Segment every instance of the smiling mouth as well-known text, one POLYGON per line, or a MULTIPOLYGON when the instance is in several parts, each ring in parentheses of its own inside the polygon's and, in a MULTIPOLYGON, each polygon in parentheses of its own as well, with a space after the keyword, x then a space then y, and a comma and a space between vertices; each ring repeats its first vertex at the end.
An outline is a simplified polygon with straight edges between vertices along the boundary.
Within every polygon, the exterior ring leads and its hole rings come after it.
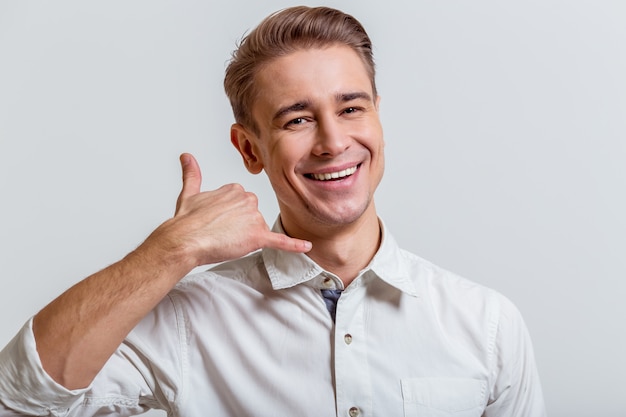
POLYGON ((357 170, 360 165, 359 165, 339 171, 335 172, 326 173, 322 173, 316 174, 318 173, 305 174, 306 177, 312 179, 320 181, 326 181, 339 180, 350 176, 354 174, 357 170))

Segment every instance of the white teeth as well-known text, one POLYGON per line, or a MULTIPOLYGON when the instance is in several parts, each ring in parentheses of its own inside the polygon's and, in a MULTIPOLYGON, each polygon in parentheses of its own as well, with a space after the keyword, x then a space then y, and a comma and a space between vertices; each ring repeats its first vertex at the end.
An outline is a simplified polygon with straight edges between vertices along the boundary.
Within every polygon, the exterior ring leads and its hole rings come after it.
POLYGON ((317 180, 324 181, 328 180, 341 178, 349 176, 355 173, 358 167, 355 166, 338 172, 329 173, 315 174, 311 174, 312 177, 317 180))

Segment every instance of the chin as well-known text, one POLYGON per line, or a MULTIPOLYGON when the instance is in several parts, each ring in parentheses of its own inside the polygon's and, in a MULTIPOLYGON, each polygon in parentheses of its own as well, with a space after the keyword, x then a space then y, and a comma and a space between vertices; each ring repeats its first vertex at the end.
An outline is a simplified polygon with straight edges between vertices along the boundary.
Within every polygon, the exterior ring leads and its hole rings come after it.
POLYGON ((323 210, 310 210, 311 213, 316 222, 329 226, 342 226, 354 224, 365 215, 370 205, 369 202, 361 207, 343 207, 334 210, 330 208, 323 210))

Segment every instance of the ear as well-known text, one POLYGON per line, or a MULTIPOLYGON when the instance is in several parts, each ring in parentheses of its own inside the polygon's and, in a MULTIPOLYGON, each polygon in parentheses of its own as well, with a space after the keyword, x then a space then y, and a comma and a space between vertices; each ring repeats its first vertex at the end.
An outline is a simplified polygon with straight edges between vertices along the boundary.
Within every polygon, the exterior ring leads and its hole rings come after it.
MULTIPOLYGON (((375 100, 375 106, 376 110, 379 114, 378 117, 380 123, 380 106, 381 96, 379 95, 378 94, 375 100)), ((387 145, 384 139, 384 134, 382 139, 383 141, 383 146, 387 145)))
POLYGON ((257 174, 262 171, 263 167, 262 159, 258 148, 256 144, 257 136, 253 134, 241 124, 236 123, 232 125, 230 130, 231 142, 241 155, 245 166, 248 171, 253 174, 257 174))

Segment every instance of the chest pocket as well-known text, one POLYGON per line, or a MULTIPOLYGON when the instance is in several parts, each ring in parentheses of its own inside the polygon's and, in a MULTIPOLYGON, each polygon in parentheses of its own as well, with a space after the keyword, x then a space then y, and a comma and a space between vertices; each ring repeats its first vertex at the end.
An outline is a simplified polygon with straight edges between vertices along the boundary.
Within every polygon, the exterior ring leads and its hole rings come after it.
POLYGON ((406 378, 401 380, 402 393, 404 404, 404 417, 480 417, 484 410, 486 390, 486 382, 481 380, 462 378, 406 378))

